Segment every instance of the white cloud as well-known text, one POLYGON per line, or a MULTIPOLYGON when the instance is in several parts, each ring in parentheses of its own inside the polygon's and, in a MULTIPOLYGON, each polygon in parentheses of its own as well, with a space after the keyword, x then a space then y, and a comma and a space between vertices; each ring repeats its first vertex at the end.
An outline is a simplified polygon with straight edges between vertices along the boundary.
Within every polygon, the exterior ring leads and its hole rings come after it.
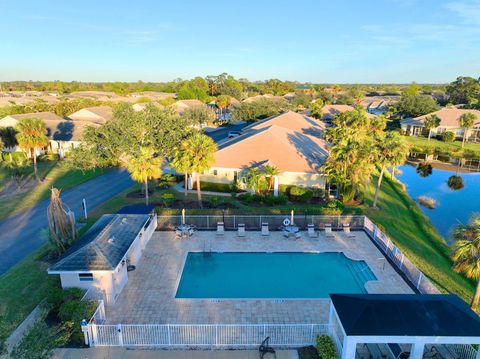
POLYGON ((445 8, 459 17, 467 24, 476 24, 480 25, 480 0, 475 0, 473 1, 464 2, 460 1, 450 2, 444 5, 445 8))

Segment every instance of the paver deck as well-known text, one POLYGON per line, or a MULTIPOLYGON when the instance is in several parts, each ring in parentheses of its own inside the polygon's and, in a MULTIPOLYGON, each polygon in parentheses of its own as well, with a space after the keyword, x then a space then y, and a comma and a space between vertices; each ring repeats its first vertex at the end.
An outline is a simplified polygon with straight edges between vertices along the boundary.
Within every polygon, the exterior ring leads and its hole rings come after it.
POLYGON ((191 238, 175 239, 173 232, 155 232, 147 246, 135 271, 128 273, 128 282, 114 305, 107 308, 107 324, 242 324, 283 324, 328 323, 329 299, 295 300, 247 300, 223 299, 218 301, 201 299, 176 299, 175 295, 186 256, 189 251, 248 252, 343 252, 348 258, 366 261, 378 280, 365 283, 365 288, 370 293, 413 293, 412 289, 390 265, 381 253, 363 231, 354 232, 355 238, 348 237, 342 232, 334 232, 334 236, 327 238, 322 232, 318 238, 308 238, 306 231, 301 233, 302 237, 298 240, 284 238, 281 232, 270 232, 270 236, 262 237, 260 232, 247 232, 246 237, 240 238, 236 232, 227 232, 222 236, 217 236, 214 231, 195 232, 191 238))

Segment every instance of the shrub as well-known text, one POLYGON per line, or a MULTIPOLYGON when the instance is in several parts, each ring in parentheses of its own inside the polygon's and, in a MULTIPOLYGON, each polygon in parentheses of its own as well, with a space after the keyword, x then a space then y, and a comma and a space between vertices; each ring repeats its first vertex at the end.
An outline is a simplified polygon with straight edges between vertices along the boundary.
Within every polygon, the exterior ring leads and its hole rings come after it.
POLYGON ((264 203, 271 206, 274 205, 284 205, 288 202, 288 198, 287 196, 283 194, 279 194, 278 196, 269 195, 264 197, 264 203))
POLYGON ((336 349, 332 339, 329 336, 325 335, 321 335, 316 337, 316 347, 320 358, 323 359, 338 359, 338 357, 336 349))
POLYGON ((165 207, 167 207, 174 202, 175 198, 174 194, 168 192, 161 194, 161 199, 164 204, 165 207))
POLYGON ((442 132, 441 137, 442 141, 447 142, 453 142, 455 139, 455 135, 454 133, 450 131, 447 131, 443 133, 442 132))
POLYGON ((339 215, 343 212, 344 208, 344 204, 340 201, 335 199, 328 202, 327 203, 322 209, 322 214, 327 215, 339 215))
POLYGON ((313 192, 311 189, 304 187, 294 186, 290 188, 290 194, 291 198, 298 200, 302 202, 308 202, 313 196, 313 192))

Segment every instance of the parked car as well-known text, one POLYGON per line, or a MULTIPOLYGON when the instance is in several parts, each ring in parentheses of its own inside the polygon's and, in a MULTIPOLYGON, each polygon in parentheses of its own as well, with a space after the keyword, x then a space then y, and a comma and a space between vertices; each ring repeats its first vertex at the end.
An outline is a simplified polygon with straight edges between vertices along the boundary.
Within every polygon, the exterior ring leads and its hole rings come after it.
POLYGON ((229 131, 228 134, 228 138, 232 138, 237 137, 241 135, 241 132, 239 131, 229 131))

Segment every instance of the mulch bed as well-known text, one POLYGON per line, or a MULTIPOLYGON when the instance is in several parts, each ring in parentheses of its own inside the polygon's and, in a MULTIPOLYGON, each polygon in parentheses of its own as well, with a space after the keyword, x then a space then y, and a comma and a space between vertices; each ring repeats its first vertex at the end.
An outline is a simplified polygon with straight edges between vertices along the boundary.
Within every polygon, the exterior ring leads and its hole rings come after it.
POLYGON ((297 349, 298 353, 299 359, 319 359, 319 356, 317 351, 315 347, 313 346, 306 346, 308 347, 304 347, 297 349))

